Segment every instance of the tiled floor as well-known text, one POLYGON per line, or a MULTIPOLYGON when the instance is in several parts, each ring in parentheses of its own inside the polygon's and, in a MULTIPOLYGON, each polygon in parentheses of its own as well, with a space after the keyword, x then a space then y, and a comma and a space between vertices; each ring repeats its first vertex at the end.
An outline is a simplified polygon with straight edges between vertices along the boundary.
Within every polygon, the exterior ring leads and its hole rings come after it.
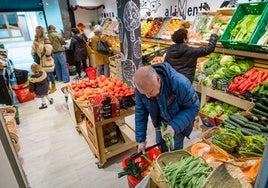
MULTIPOLYGON (((122 170, 121 162, 124 157, 135 152, 135 148, 108 160, 103 169, 99 169, 95 163, 97 160, 92 153, 82 135, 79 135, 75 128, 75 125, 67 108, 63 93, 60 90, 63 84, 58 83, 58 90, 50 96, 54 97, 55 104, 49 105, 47 109, 39 110, 40 99, 36 99, 19 105, 20 118, 21 123, 18 127, 18 134, 20 138, 19 142, 21 147, 19 154, 25 172, 32 188, 55 188, 53 187, 67 188, 80 187, 78 188, 100 187, 104 188, 109 187, 127 187, 127 181, 126 177, 118 179, 116 174, 122 170)), ((200 137, 200 131, 196 130, 191 134, 191 140, 185 140, 185 147, 197 141, 200 137)), ((151 125, 148 131, 149 138, 148 145, 154 144, 154 131, 151 125)), ((134 116, 130 116, 126 120, 128 124, 134 126, 134 116)))
MULTIPOLYGON (((31 187, 32 188, 105 188, 111 187, 118 188, 128 188, 126 177, 117 178, 117 173, 122 170, 121 162, 123 158, 135 152, 135 148, 110 159, 105 164, 105 168, 99 169, 95 163, 97 160, 94 156, 82 135, 79 135, 75 128, 75 124, 68 110, 63 94, 59 89, 65 85, 62 83, 57 83, 58 90, 50 96, 54 97, 55 104, 49 105, 47 109, 39 110, 40 99, 36 99, 28 102, 19 104, 20 122, 17 131, 20 139, 19 142, 21 148, 19 156, 31 187)), ((31 43, 28 42, 19 44, 7 44, 6 47, 9 51, 9 56, 13 61, 16 68, 29 70, 32 60, 30 53, 30 49, 31 43)), ((190 140, 185 139, 185 148, 200 139, 201 131, 194 129, 190 140)), ((149 125, 148 134, 148 145, 154 144, 154 131, 152 125, 149 125)), ((128 124, 134 127, 134 115, 125 118, 128 124)))

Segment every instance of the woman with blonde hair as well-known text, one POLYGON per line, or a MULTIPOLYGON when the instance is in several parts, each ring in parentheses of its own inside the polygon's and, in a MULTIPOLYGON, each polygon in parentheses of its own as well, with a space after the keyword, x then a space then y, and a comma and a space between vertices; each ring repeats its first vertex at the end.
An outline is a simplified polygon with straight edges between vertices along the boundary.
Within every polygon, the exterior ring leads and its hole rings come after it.
POLYGON ((43 47, 44 41, 44 40, 46 37, 46 35, 43 27, 41 26, 37 26, 35 29, 35 37, 34 41, 32 45, 31 54, 33 56, 34 62, 37 62, 35 63, 40 64, 41 54, 42 53, 38 52, 38 47, 39 49, 41 44, 43 47))
POLYGON ((101 26, 100 25, 96 25, 94 28, 94 35, 91 39, 92 47, 94 51, 95 58, 95 62, 97 69, 97 76, 101 75, 102 73, 102 69, 104 69, 104 74, 107 78, 108 77, 110 76, 109 63, 109 56, 101 53, 97 50, 98 45, 98 41, 100 40, 105 43, 109 47, 111 47, 111 43, 106 35, 102 35, 103 30, 101 26))
POLYGON ((38 53, 41 54, 41 58, 40 65, 43 70, 46 71, 48 79, 51 83, 51 87, 49 87, 49 93, 52 93, 56 91, 55 79, 54 70, 55 66, 53 56, 52 58, 52 54, 53 48, 49 39, 50 38, 45 38, 44 41, 44 45, 39 45, 38 53))

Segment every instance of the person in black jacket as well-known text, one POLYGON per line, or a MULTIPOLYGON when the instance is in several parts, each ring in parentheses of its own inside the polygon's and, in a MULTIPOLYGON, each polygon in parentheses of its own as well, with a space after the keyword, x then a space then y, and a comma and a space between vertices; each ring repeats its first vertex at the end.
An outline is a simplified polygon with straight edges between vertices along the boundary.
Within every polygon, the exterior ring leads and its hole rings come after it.
POLYGON ((213 29, 213 32, 210 37, 209 42, 207 46, 199 47, 192 47, 187 45, 188 41, 188 31, 185 29, 177 29, 172 36, 172 40, 175 44, 171 45, 167 51, 165 58, 165 62, 167 62, 178 72, 184 75, 192 82, 193 82, 197 62, 197 58, 200 57, 208 55, 212 52, 213 52, 216 46, 217 40, 217 35, 219 28, 219 26, 215 25, 213 29))
POLYGON ((47 108, 46 101, 45 99, 47 99, 51 105, 52 104, 53 104, 54 99, 48 96, 49 86, 49 82, 47 78, 47 75, 45 71, 41 69, 41 66, 35 63, 34 62, 31 66, 31 69, 33 73, 29 79, 29 88, 30 92, 34 92, 36 95, 36 97, 41 98, 42 103, 39 109, 42 109, 47 108))
POLYGON ((87 57, 87 53, 85 43, 87 41, 84 41, 83 36, 77 28, 72 28, 72 34, 73 34, 69 48, 73 53, 74 60, 76 68, 76 70, 78 74, 78 78, 81 78, 81 62, 83 65, 83 70, 86 71, 87 65, 86 61, 87 57))

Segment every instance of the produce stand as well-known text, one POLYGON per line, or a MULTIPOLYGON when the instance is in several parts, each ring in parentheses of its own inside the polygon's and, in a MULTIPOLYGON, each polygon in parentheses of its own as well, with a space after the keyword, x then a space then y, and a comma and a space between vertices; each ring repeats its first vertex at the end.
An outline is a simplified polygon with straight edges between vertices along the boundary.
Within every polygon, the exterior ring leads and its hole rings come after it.
POLYGON ((137 145, 134 139, 134 131, 129 125, 125 123, 124 118, 134 113, 134 107, 126 109, 120 109, 120 116, 111 118, 105 119, 101 121, 95 121, 94 115, 90 109, 90 107, 86 107, 77 103, 74 99, 74 104, 76 119, 78 127, 88 144, 90 148, 95 155, 98 159, 97 164, 99 168, 102 168, 107 160, 108 159, 119 154, 136 146, 137 145), (103 130, 103 126, 111 122, 115 122, 119 129, 121 134, 121 138, 117 143, 107 147, 105 147, 104 141, 103 130), (80 118, 84 116, 84 119, 80 118), (85 122, 89 121, 90 123, 85 122))

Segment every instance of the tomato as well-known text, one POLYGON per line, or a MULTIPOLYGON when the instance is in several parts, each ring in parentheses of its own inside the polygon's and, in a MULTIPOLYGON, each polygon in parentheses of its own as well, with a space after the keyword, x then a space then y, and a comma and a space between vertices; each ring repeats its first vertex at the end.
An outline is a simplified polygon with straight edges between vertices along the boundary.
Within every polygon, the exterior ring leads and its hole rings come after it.
POLYGON ((115 85, 118 87, 120 87, 124 84, 119 80, 117 80, 115 85))

